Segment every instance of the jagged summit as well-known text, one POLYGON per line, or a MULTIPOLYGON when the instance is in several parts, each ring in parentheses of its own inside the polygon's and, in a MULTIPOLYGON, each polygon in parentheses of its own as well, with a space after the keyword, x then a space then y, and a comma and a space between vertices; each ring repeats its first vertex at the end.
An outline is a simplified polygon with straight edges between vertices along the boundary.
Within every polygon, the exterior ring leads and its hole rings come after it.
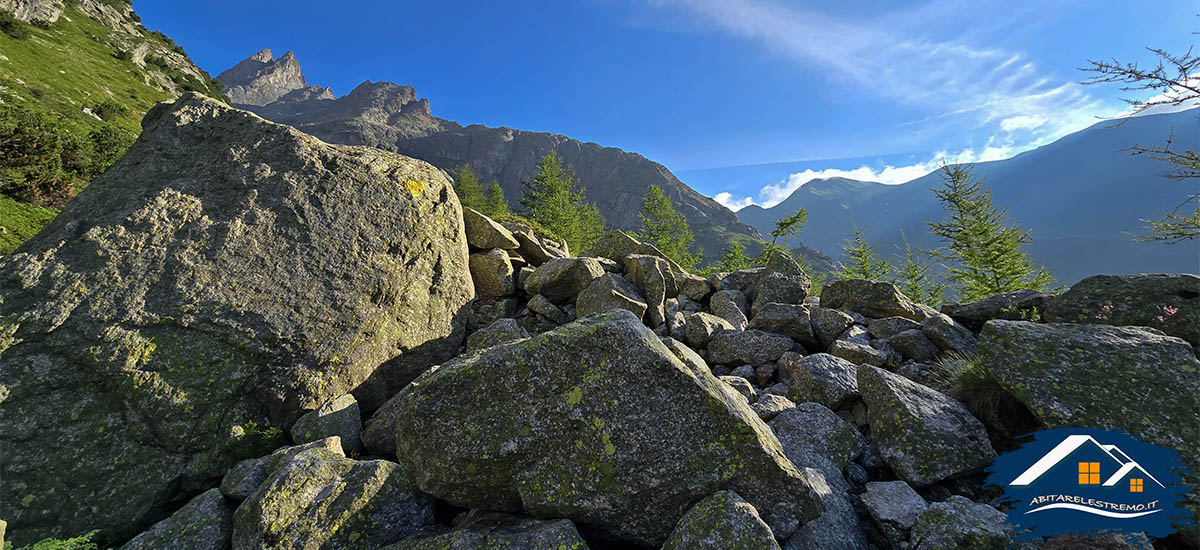
MULTIPOLYGON (((309 88, 294 53, 289 50, 282 57, 275 59, 270 49, 263 49, 217 76, 218 80, 226 86, 228 95, 235 104, 259 106, 270 104, 293 91, 309 88)), ((331 99, 333 92, 328 92, 331 99)), ((320 87, 312 87, 319 91, 320 87)))

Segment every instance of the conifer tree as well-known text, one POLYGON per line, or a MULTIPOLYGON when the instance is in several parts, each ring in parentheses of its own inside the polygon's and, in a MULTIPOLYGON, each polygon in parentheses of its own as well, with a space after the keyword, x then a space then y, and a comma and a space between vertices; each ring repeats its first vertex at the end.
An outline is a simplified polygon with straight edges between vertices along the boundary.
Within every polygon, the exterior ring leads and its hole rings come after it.
POLYGON ((842 250, 846 261, 838 275, 838 279, 864 279, 872 281, 886 281, 891 271, 891 267, 888 261, 877 258, 875 247, 867 242, 863 235, 865 227, 860 229, 852 218, 853 230, 852 236, 844 243, 842 250))
POLYGON ((970 167, 956 165, 942 167, 943 187, 933 191, 950 218, 943 222, 927 222, 933 234, 943 241, 944 247, 936 252, 939 257, 948 261, 949 281, 954 285, 958 300, 962 302, 973 301, 997 294, 1023 289, 1045 290, 1054 280, 1044 267, 1038 268, 1021 247, 1032 242, 1031 232, 1008 220, 1007 209, 994 206, 991 192, 985 187, 985 180, 972 177, 970 167))
POLYGON ((567 243, 569 250, 577 252, 584 250, 596 242, 604 232, 605 220, 595 205, 584 202, 585 191, 579 184, 573 170, 568 166, 564 167, 560 155, 552 151, 540 159, 531 180, 522 182, 526 194, 518 201, 527 211, 530 217, 567 243))
POLYGON ((756 266, 756 261, 745 253, 745 248, 738 240, 732 240, 725 250, 721 259, 713 266, 712 270, 716 272, 731 272, 743 269, 747 269, 756 266))
POLYGON ((502 189, 497 181, 493 181, 488 188, 484 200, 483 208, 486 215, 493 217, 502 217, 510 212, 502 189))
POLYGON ((934 279, 930 273, 933 263, 929 258, 931 253, 911 246, 902 229, 901 234, 904 245, 901 250, 904 255, 904 262, 895 272, 896 284, 905 295, 916 302, 931 305, 937 305, 942 303, 947 285, 943 282, 934 279))
POLYGON ((468 164, 462 164, 450 171, 450 174, 454 181, 454 189, 459 201, 464 206, 480 211, 484 210, 484 205, 485 199, 480 186, 476 175, 472 169, 468 164))
POLYGON ((774 230, 770 232, 771 240, 764 244, 764 249, 757 259, 759 265, 765 266, 773 254, 780 253, 786 254, 791 257, 785 246, 789 240, 784 239, 784 244, 779 244, 778 240, 783 237, 794 237, 801 231, 807 219, 807 211, 802 208, 776 221, 774 230))
POLYGON ((658 186, 651 185, 644 196, 642 205, 643 213, 639 214, 644 226, 638 237, 654 245, 667 256, 687 270, 693 269, 700 261, 702 252, 693 253, 688 251, 694 240, 694 236, 685 217, 674 209, 670 200, 658 186))

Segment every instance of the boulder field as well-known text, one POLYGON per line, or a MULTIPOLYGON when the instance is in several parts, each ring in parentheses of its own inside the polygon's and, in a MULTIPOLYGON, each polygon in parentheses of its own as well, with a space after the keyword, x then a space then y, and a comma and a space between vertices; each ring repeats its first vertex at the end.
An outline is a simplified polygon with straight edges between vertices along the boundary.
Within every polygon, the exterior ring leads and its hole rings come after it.
MULTIPOLYGON (((0 515, 0 533, 18 546, 97 531, 96 541, 113 548, 297 549, 704 548, 759 549, 1072 548, 1078 537, 1014 543, 996 490, 983 486, 984 469, 1013 443, 1006 425, 1118 427, 1179 452, 1195 470, 1199 384, 1194 319, 1200 276, 1167 274, 1090 278, 1060 295, 1024 291, 938 309, 911 301, 892 284, 859 280, 836 281, 815 296, 803 268, 781 254, 762 267, 704 277, 686 272, 652 245, 615 231, 578 257, 534 229, 462 209, 445 174, 426 163, 372 149, 333 145, 194 94, 154 107, 129 153, 70 203, 50 226, 0 263, 0 515)), ((1107 548, 1151 548, 1145 536, 1086 539, 1107 548)))

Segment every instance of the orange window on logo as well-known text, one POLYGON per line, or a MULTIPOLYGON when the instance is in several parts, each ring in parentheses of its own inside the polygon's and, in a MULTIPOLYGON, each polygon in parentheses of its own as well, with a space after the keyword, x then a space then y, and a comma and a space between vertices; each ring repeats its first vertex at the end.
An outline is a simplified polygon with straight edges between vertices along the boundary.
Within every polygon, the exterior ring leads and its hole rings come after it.
POLYGON ((1100 484, 1099 462, 1078 462, 1078 483, 1081 485, 1100 484))
POLYGON ((1130 492, 1143 492, 1143 479, 1139 478, 1130 478, 1130 492))

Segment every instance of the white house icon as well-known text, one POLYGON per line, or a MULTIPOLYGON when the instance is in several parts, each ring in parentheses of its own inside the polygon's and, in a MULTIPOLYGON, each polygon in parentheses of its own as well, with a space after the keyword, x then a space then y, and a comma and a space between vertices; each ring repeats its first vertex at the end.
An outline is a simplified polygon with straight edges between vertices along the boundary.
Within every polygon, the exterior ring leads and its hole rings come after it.
MULTIPOLYGON (((1086 435, 1070 435, 1026 470, 1008 485, 1026 486, 1032 483, 1049 470, 1085 444, 1090 443, 1096 446, 1108 457, 1112 459, 1119 468, 1103 482, 1102 486, 1107 487, 1114 486, 1128 475, 1136 470, 1162 487, 1166 487, 1124 452, 1115 445, 1103 445, 1090 436, 1086 435)), ((1085 463, 1080 463, 1081 480, 1084 476, 1083 469, 1085 463)), ((1140 492, 1140 479, 1137 486, 1140 492)))

